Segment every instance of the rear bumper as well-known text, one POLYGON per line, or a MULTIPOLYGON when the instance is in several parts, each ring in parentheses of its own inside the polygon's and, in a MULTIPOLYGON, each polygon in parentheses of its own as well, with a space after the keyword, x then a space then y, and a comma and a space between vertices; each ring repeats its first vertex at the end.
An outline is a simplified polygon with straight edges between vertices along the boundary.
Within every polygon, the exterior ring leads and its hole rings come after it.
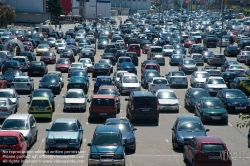
POLYGON ((36 118, 52 118, 52 112, 45 112, 31 111, 33 112, 29 111, 27 112, 30 114, 31 114, 36 118))
POLYGON ((109 118, 115 118, 117 113, 116 111, 112 112, 89 112, 89 117, 92 118, 104 119, 109 118))

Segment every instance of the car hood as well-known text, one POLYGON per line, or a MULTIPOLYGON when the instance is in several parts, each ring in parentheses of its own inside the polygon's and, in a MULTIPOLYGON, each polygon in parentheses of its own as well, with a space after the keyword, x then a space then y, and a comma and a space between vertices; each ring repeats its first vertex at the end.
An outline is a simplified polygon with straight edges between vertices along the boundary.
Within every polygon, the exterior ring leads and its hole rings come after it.
POLYGON ((122 138, 123 140, 128 139, 134 138, 134 134, 131 132, 122 132, 122 138))
POLYGON ((210 109, 206 108, 203 108, 202 111, 204 113, 208 113, 215 114, 213 113, 218 114, 220 114, 223 113, 221 114, 226 113, 228 112, 223 108, 216 109, 214 108, 208 108, 210 109))
POLYGON ((179 103, 178 99, 158 99, 159 103, 162 104, 175 104, 179 103))
POLYGON ((82 103, 80 104, 87 102, 85 100, 87 99, 83 98, 65 98, 65 103, 82 103))
POLYGON ((227 88, 227 85, 223 84, 207 84, 207 87, 210 88, 227 88))
POLYGON ((205 82, 206 80, 206 78, 195 78, 195 81, 198 82, 205 82))
POLYGON ((195 64, 191 65, 193 64, 187 65, 186 64, 182 66, 189 68, 193 68, 197 66, 195 64))
POLYGON ((50 139, 77 139, 78 137, 78 131, 76 132, 58 132, 50 131, 48 134, 47 138, 50 139))
POLYGON ((123 82, 122 87, 140 87, 140 84, 138 83, 124 83, 123 82))
POLYGON ((56 64, 56 67, 69 67, 69 65, 67 64, 56 64))
POLYGON ((198 132, 194 132, 190 131, 192 132, 182 131, 178 131, 177 133, 179 137, 184 139, 187 138, 187 139, 192 138, 198 136, 206 136, 206 132, 204 131, 198 132))
POLYGON ((123 153, 123 146, 100 146, 92 145, 90 148, 90 153, 123 153))
POLYGON ((0 130, 1 131, 16 131, 20 132, 25 136, 23 137, 28 137, 29 134, 29 130, 0 130))
POLYGON ((225 100, 229 103, 235 103, 233 104, 243 103, 241 104, 245 103, 243 104, 249 104, 249 100, 247 99, 232 99, 228 98, 225 100))
POLYGON ((18 102, 17 101, 17 98, 8 98, 14 103, 18 102))

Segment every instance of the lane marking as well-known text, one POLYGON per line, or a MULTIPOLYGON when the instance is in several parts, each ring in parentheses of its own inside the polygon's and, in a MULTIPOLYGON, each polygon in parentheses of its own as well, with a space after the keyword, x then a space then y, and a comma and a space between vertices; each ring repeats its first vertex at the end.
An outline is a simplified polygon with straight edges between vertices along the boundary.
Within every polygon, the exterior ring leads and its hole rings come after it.
POLYGON ((120 110, 120 112, 123 112, 123 110, 120 110))
POLYGON ((60 105, 59 103, 56 108, 55 113, 57 111, 60 105))
MULTIPOLYGON (((82 150, 80 150, 84 153, 87 153, 85 152, 84 151, 85 144, 86 142, 86 138, 83 139, 83 144, 81 146, 82 150)), ((83 166, 83 163, 81 163, 81 166, 83 166)))
POLYGON ((27 104, 23 107, 22 111, 25 111, 25 108, 29 105, 27 104))
MULTIPOLYGON (((174 157, 175 157, 176 161, 178 164, 178 166, 180 166, 180 164, 178 160, 176 155, 175 155, 174 151, 170 145, 169 141, 168 140, 167 144, 171 150, 174 157)), ((166 141, 167 141, 167 140, 166 139, 166 141)))
POLYGON ((130 166, 132 166, 132 163, 130 155, 129 154, 129 158, 130 166))
MULTIPOLYGON (((42 140, 37 151, 40 151, 42 145, 45 140, 46 139, 42 139, 42 140)), ((38 160, 34 158, 32 164, 31 162, 31 166, 33 166, 33 165, 35 162, 35 160, 38 160)))
POLYGON ((228 124, 228 125, 232 127, 232 125, 229 121, 228 124))
POLYGON ((86 126, 87 125, 90 123, 86 122, 86 126))
POLYGON ((169 140, 167 139, 165 139, 168 144, 169 142, 169 140))

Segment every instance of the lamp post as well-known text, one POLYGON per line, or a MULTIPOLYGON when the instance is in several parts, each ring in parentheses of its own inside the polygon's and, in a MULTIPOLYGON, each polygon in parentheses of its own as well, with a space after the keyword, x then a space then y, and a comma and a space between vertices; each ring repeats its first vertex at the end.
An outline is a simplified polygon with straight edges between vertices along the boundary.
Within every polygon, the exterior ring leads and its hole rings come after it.
POLYGON ((222 20, 222 27, 220 41, 220 54, 222 51, 222 32, 224 28, 223 26, 224 22, 224 0, 222 0, 222 6, 221 10, 222 20))
POLYGON ((180 21, 180 25, 179 38, 180 38, 179 41, 181 44, 181 37, 182 23, 182 15, 183 11, 182 6, 183 8, 182 4, 183 6, 183 0, 181 0, 181 12, 180 21))

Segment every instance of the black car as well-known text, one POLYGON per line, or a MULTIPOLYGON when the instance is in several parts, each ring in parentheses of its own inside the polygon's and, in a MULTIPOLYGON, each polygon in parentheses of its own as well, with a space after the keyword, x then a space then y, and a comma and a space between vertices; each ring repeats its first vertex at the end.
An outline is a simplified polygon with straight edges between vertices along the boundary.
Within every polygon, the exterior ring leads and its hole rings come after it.
POLYGON ((170 57, 169 61, 169 65, 171 66, 175 65, 179 65, 179 64, 181 61, 185 56, 184 54, 174 54, 170 57))
POLYGON ((238 62, 234 60, 227 60, 222 64, 221 68, 221 72, 225 72, 228 68, 230 65, 238 65, 238 62))
POLYGON ((209 129, 205 129, 202 122, 201 122, 200 118, 193 116, 179 116, 176 120, 172 128, 172 146, 174 150, 183 148, 183 146, 189 142, 193 137, 198 136, 207 136, 206 132, 210 130, 209 129))
POLYGON ((125 56, 127 56, 131 58, 132 62, 135 66, 138 66, 138 60, 139 62, 138 57, 136 53, 137 52, 126 52, 125 56))
POLYGON ((193 53, 199 53, 200 54, 204 51, 208 51, 208 49, 206 47, 202 46, 198 46, 196 47, 192 47, 191 51, 190 49, 190 54, 193 53))
POLYGON ((133 44, 138 44, 140 42, 136 39, 138 38, 130 38, 130 40, 129 38, 127 43, 128 45, 133 44))
POLYGON ((182 49, 185 54, 186 54, 186 49, 182 44, 178 43, 177 43, 173 45, 174 49, 182 49))
POLYGON ((55 95, 55 93, 60 94, 60 93, 62 89, 62 82, 59 77, 58 75, 54 74, 46 74, 46 76, 45 74, 39 82, 40 82, 39 84, 39 88, 44 88, 51 89, 51 90, 55 95))
POLYGON ((222 71, 221 76, 224 80, 226 83, 229 88, 230 86, 230 85, 233 81, 236 76, 237 78, 237 73, 233 72, 223 72, 222 71))
POLYGON ((27 51, 23 51, 25 52, 22 52, 18 55, 21 56, 26 56, 30 62, 32 61, 36 61, 36 56, 33 52, 27 51))
POLYGON ((97 48, 100 49, 105 49, 106 45, 108 44, 108 40, 106 39, 99 39, 98 41, 97 48))
POLYGON ((29 100, 32 101, 32 98, 35 97, 45 97, 49 98, 50 101, 52 106, 52 110, 54 113, 55 109, 55 102, 54 98, 57 97, 52 93, 51 89, 41 88, 37 88, 39 89, 34 89, 32 93, 29 95, 27 96, 31 99, 29 100))
POLYGON ((75 38, 76 35, 73 29, 68 29, 70 30, 66 31, 65 35, 70 35, 72 37, 70 38, 75 38))
POLYGON ((110 60, 114 66, 116 63, 116 59, 113 53, 104 53, 101 57, 101 59, 110 59, 110 60))
POLYGON ((2 74, 6 73, 5 72, 5 71, 10 70, 22 70, 22 68, 20 62, 16 60, 6 60, 4 64, 2 66, 2 74))
POLYGON ((48 69, 46 65, 43 61, 32 61, 30 64, 30 66, 27 71, 28 75, 28 76, 32 76, 36 75, 34 76, 40 75, 44 75, 48 73, 48 69))
POLYGON ((227 46, 224 51, 224 55, 229 57, 230 56, 236 56, 241 52, 240 48, 236 46, 230 45, 231 46, 227 46))
POLYGON ((107 44, 104 51, 106 53, 107 52, 115 54, 117 50, 116 46, 114 45, 116 44, 107 44))
POLYGON ((25 76, 25 75, 22 71, 18 70, 7 70, 7 72, 6 70, 2 76, 2 80, 3 79, 7 81, 7 87, 9 87, 13 80, 16 76, 25 76))
POLYGON ((146 71, 145 69, 141 75, 141 86, 146 89, 148 88, 148 83, 151 82, 154 77, 161 77, 160 73, 156 70, 148 69, 146 69, 146 71))
POLYGON ((237 89, 223 89, 217 93, 216 97, 219 98, 224 105, 224 106, 229 113, 243 113, 241 112, 249 113, 250 111, 250 103, 247 97, 241 90, 237 89))
POLYGON ((210 97, 210 95, 205 89, 199 88, 189 88, 186 92, 185 94, 184 103, 185 108, 189 110, 190 112, 194 112, 195 104, 201 97, 210 97))
POLYGON ((125 55, 127 51, 128 50, 122 50, 124 49, 121 50, 117 50, 115 54, 116 59, 118 60, 119 57, 124 56, 125 56, 125 55))
POLYGON ((104 63, 96 63, 93 68, 92 73, 92 78, 96 78, 94 77, 101 75, 105 75, 109 76, 110 74, 110 68, 108 64, 104 63))
POLYGON ((136 138, 134 132, 136 130, 138 130, 130 123, 129 119, 125 118, 107 118, 104 124, 107 125, 113 125, 117 126, 120 130, 122 134, 122 138, 124 143, 125 143, 125 150, 129 150, 134 153, 135 153, 136 149, 136 138))
POLYGON ((219 41, 215 38, 207 38, 205 41, 204 47, 205 45, 207 48, 211 47, 216 48, 217 46, 217 42, 219 41))
POLYGON ((213 51, 207 50, 208 51, 204 51, 200 54, 203 56, 204 62, 207 62, 208 57, 212 56, 214 54, 213 51))
POLYGON ((248 95, 250 94, 249 90, 250 84, 250 79, 247 77, 235 77, 233 81, 230 83, 229 88, 232 89, 239 89, 243 92, 248 95))

